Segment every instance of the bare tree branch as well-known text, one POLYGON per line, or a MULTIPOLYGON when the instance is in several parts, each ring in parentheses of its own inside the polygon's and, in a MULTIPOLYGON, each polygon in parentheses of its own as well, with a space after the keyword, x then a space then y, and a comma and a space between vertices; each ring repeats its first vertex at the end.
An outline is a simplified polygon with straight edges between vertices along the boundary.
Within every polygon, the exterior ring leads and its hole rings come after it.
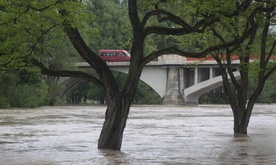
POLYGON ((173 53, 181 56, 188 57, 200 58, 205 56, 209 54, 210 52, 218 50, 228 48, 226 47, 230 47, 241 44, 244 40, 248 38, 257 28, 258 27, 254 26, 247 30, 241 37, 225 43, 219 44, 221 45, 212 46, 200 52, 194 53, 196 52, 189 52, 183 51, 175 47, 172 47, 168 48, 153 52, 144 58, 142 63, 145 64, 146 64, 152 60, 164 54, 171 54, 173 53))
POLYGON ((32 57, 25 59, 27 60, 26 62, 30 63, 40 68, 41 69, 41 73, 44 74, 51 76, 68 77, 76 77, 81 78, 88 81, 95 83, 95 85, 100 86, 98 87, 103 87, 103 83, 97 78, 92 75, 85 73, 81 71, 73 71, 63 70, 55 71, 57 70, 52 70, 48 68, 42 63, 40 62, 36 59, 32 57))

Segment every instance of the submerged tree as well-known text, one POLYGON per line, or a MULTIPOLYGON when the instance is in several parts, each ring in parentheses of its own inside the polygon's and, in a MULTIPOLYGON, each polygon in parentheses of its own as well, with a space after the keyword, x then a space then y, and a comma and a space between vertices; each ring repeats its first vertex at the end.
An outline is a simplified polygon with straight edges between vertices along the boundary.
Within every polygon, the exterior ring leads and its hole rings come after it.
POLYGON ((238 133, 247 134, 247 129, 254 105, 255 104, 265 85, 265 82, 276 69, 275 59, 271 59, 275 53, 276 40, 274 35, 275 13, 276 2, 268 1, 270 2, 254 2, 253 6, 252 13, 247 13, 242 17, 235 17, 219 24, 215 25, 211 29, 215 37, 222 43, 224 43, 240 36, 247 29, 249 24, 257 28, 256 29, 245 42, 230 46, 223 50, 213 52, 213 56, 216 60, 222 73, 223 83, 234 117, 234 133, 238 133), (250 72, 255 72, 256 76, 254 87, 249 88, 250 72), (250 70, 250 64, 253 60, 257 65, 258 67, 250 70), (239 79, 234 77, 234 71, 238 71, 240 75, 239 79), (235 63, 239 62, 237 68, 234 68, 235 63))
MULTIPOLYGON (((164 54, 171 53, 177 54, 182 56, 199 57, 203 57, 213 51, 218 50, 234 45, 240 44, 256 30, 254 19, 252 21, 240 36, 231 40, 222 43, 214 44, 197 53, 185 50, 174 46, 161 48, 150 53, 145 53, 146 44, 147 38, 151 35, 185 36, 191 34, 205 33, 217 22, 223 21, 222 16, 226 18, 230 18, 238 16, 252 6, 253 0, 235 1, 230 0, 221 2, 217 0, 207 1, 184 1, 156 0, 146 1, 130 0, 121 2, 128 5, 128 13, 132 29, 131 58, 128 75, 122 88, 119 88, 112 72, 107 65, 85 41, 85 36, 80 33, 85 34, 85 28, 82 26, 84 21, 93 21, 93 15, 89 15, 87 8, 90 2, 83 3, 76 0, 51 0, 40 2, 28 0, 21 2, 15 0, 2 2, 0 6, 1 11, 5 17, 1 22, 1 29, 6 28, 5 32, 6 36, 1 40, 2 44, 0 48, 1 54, 3 51, 7 58, 6 63, 12 64, 16 58, 17 62, 31 64, 38 66, 43 74, 54 76, 71 77, 78 77, 94 83, 104 89, 106 96, 107 107, 105 119, 98 143, 98 148, 120 150, 123 137, 123 133, 129 113, 130 107, 133 102, 138 83, 140 77, 144 66, 151 61, 164 54), (81 57, 94 69, 97 75, 75 70, 60 70, 48 67, 44 62, 50 59, 41 60, 39 54, 35 51, 41 40, 46 38, 50 43, 50 38, 47 38, 48 34, 59 28, 63 28, 73 46, 81 57), (213 4, 218 4, 215 8, 213 4)), ((251 17, 255 17, 256 13, 252 12, 251 17)))

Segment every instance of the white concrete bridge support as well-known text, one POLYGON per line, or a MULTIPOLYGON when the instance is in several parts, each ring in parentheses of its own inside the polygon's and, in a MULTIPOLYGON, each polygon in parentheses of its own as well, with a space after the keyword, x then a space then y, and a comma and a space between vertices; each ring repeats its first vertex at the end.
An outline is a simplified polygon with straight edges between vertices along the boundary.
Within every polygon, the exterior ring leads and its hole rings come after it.
MULTIPOLYGON (((203 84, 207 81, 213 78, 214 78, 214 67, 210 66, 206 67, 198 67, 194 68, 194 82, 191 86, 185 87, 185 105, 192 106, 196 106, 198 105, 198 101, 199 97, 204 93, 197 94, 193 94, 191 95, 187 89, 192 86, 196 86, 201 83, 203 84)), ((190 78, 186 76, 185 78, 190 78)))
POLYGON ((163 104, 166 105, 170 104, 175 105, 182 105, 184 104, 184 100, 182 94, 181 95, 180 84, 180 68, 178 67, 169 67, 168 70, 167 78, 167 82, 166 93, 163 98, 163 104))

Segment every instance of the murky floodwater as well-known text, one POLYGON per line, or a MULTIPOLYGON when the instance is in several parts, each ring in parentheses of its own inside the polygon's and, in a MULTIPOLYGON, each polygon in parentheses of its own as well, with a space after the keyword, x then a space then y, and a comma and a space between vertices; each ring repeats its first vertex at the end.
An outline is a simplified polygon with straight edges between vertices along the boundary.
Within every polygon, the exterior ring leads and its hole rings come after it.
POLYGON ((35 164, 40 165, 101 164, 210 164, 276 164, 276 105, 256 105, 248 130, 248 136, 238 137, 233 137, 233 119, 230 107, 220 105, 218 106, 183 107, 155 106, 132 107, 124 134, 124 139, 121 151, 101 150, 97 150, 97 142, 104 119, 105 107, 95 106, 90 107, 84 106, 44 107, 36 109, 22 109, 0 110, 0 165, 31 165, 35 164))

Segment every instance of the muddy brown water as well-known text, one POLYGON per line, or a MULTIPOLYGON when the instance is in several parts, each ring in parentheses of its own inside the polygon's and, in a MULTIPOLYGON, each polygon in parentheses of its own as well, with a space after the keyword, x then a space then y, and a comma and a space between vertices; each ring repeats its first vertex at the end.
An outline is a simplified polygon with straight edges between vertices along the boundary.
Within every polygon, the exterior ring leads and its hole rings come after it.
POLYGON ((247 136, 233 136, 233 119, 231 109, 226 105, 202 105, 198 107, 172 106, 132 106, 124 133, 124 137, 121 151, 103 150, 97 150, 97 142, 104 119, 105 110, 105 106, 75 106, 43 107, 35 109, 16 109, 0 110, 0 165, 68 165, 75 164, 86 165, 94 164, 98 165, 129 164, 177 164, 219 164, 223 165, 242 164, 276 164, 276 105, 256 105, 251 118, 247 136))

